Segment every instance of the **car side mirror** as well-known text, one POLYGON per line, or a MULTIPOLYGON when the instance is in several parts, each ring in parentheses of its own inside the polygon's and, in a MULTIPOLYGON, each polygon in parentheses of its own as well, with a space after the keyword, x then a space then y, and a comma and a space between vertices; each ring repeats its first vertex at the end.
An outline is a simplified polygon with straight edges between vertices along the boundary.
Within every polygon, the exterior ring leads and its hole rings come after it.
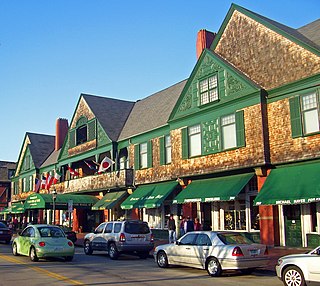
POLYGON ((175 243, 176 245, 180 245, 181 244, 180 241, 176 240, 175 243))

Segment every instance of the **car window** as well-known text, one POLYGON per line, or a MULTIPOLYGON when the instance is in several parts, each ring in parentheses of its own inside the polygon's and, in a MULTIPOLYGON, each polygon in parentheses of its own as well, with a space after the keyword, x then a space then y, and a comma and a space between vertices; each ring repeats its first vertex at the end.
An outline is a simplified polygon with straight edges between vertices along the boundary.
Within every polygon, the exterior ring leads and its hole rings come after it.
POLYGON ((32 228, 33 227, 29 227, 25 229, 21 234, 21 236, 28 237, 30 237, 30 231, 32 228))
POLYGON ((125 224, 125 232, 131 234, 147 234, 151 231, 150 230, 147 223, 137 222, 128 222, 126 223, 125 224))
POLYGON ((197 235, 193 233, 189 233, 183 237, 180 241, 180 244, 185 245, 194 245, 195 243, 195 239, 197 235))
POLYGON ((199 246, 211 246, 212 244, 211 240, 207 234, 198 234, 196 238, 195 244, 199 246))
POLYGON ((115 223, 114 228, 114 233, 119 233, 121 230, 122 223, 115 223))
POLYGON ((41 237, 63 237, 65 236, 63 231, 62 230, 62 229, 55 227, 39 227, 38 230, 40 234, 41 237))
POLYGON ((113 223, 108 223, 105 230, 105 233, 111 233, 113 228, 113 223))
POLYGON ((95 233, 97 233, 98 234, 103 233, 104 228, 106 224, 104 223, 102 224, 101 224, 96 228, 95 233))
POLYGON ((224 233, 222 234, 218 234, 218 236, 223 243, 226 244, 251 244, 254 242, 240 233, 224 233))
POLYGON ((33 228, 29 228, 29 237, 35 237, 35 230, 33 228))

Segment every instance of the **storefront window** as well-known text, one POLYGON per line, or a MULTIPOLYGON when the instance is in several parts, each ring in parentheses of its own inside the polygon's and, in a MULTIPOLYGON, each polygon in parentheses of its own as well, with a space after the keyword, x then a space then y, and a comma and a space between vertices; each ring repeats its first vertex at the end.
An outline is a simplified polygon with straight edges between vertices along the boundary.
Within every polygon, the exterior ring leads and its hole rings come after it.
POLYGON ((224 216, 224 229, 227 230, 246 230, 246 226, 245 201, 243 200, 239 200, 241 201, 229 202, 227 205, 224 216))
POLYGON ((253 203, 256 196, 250 196, 250 206, 251 224, 251 229, 256 230, 260 230, 259 215, 259 208, 258 206, 254 206, 254 203, 253 203))

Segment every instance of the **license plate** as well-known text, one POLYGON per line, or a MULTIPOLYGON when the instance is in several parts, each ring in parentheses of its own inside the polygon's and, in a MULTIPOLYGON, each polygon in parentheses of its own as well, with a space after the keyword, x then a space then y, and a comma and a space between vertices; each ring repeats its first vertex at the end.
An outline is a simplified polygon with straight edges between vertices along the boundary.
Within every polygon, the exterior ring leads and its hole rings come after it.
POLYGON ((63 247, 56 247, 55 246, 54 251, 59 251, 63 250, 63 247))
POLYGON ((253 250, 249 250, 249 252, 251 256, 255 256, 260 254, 260 250, 259 249, 255 249, 253 250))

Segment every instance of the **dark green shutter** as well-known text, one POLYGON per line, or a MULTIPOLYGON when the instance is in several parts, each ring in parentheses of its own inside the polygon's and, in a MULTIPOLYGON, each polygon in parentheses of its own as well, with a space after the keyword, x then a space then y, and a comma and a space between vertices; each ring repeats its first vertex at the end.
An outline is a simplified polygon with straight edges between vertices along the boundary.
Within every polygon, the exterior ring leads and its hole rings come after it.
POLYGON ((71 129, 69 132, 69 148, 72 148, 76 146, 76 129, 71 129))
POLYGON ((166 161, 165 163, 165 137, 161 137, 159 138, 160 158, 160 165, 165 165, 166 161))
POLYGON ((87 126, 88 130, 88 141, 90 141, 96 139, 96 120, 94 119, 89 121, 88 122, 87 126))
POLYGON ((151 168, 153 164, 153 160, 151 159, 153 159, 152 148, 152 142, 151 140, 147 142, 147 167, 150 168, 151 168))
POLYGON ((237 112, 236 112, 235 116, 236 124, 236 133, 237 147, 241 147, 245 146, 245 134, 244 117, 244 111, 242 110, 237 112))
POLYGON ((181 133, 182 139, 181 137, 182 143, 182 159, 187 159, 189 156, 189 152, 188 135, 188 128, 186 127, 182 129, 181 128, 181 133))
POLYGON ((300 99, 299 97, 289 98, 290 109, 291 127, 292 134, 292 138, 300 137, 303 135, 302 128, 301 116, 300 105, 300 99))
POLYGON ((134 168, 135 170, 139 170, 140 168, 140 148, 139 144, 138 144, 134 146, 134 168))

